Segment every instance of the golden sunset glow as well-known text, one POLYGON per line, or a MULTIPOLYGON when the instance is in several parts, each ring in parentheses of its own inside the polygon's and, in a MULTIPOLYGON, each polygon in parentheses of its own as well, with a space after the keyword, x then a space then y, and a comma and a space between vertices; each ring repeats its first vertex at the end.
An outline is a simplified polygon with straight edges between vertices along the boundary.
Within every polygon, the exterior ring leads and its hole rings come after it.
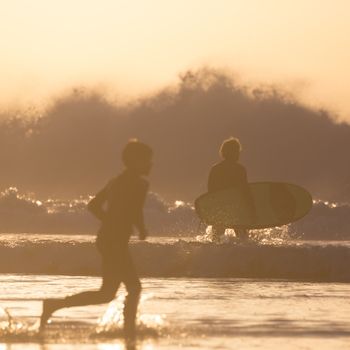
POLYGON ((350 336, 350 162, 350 103, 348 87, 350 79, 350 0, 0 0, 0 350, 197 350, 216 349, 263 350, 348 349, 350 336))
POLYGON ((122 96, 130 97, 151 92, 177 80, 178 74, 189 68, 205 66, 228 69, 239 76, 243 82, 278 84, 294 92, 306 101, 318 106, 328 107, 341 113, 343 117, 349 120, 350 105, 347 88, 350 75, 348 64, 350 57, 350 23, 348 19, 350 3, 344 0, 329 1, 323 0, 294 1, 260 0, 237 1, 181 0, 174 2, 155 0, 145 1, 89 0, 62 1, 28 0, 2 1, 0 17, 0 41, 1 45, 0 68, 0 103, 4 106, 42 102, 46 98, 75 86, 98 87, 117 92, 122 96))

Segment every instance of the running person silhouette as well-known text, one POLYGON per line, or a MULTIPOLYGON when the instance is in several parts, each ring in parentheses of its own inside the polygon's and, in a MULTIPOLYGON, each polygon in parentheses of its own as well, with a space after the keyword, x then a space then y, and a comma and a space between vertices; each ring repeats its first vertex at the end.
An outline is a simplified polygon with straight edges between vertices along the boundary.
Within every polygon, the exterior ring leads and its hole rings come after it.
POLYGON ((139 232, 139 238, 143 241, 148 235, 144 224, 143 213, 143 208, 149 184, 142 176, 149 174, 152 166, 152 149, 147 145, 136 140, 130 140, 125 147, 122 154, 122 159, 125 166, 124 171, 108 183, 88 204, 88 210, 101 221, 101 227, 97 237, 96 244, 102 258, 102 284, 99 290, 93 291, 88 291, 58 299, 47 299, 43 301, 43 310, 39 326, 43 330, 50 316, 57 310, 70 307, 106 303, 114 299, 120 284, 124 283, 127 293, 124 309, 124 332, 127 339, 135 338, 135 327, 136 315, 141 289, 141 284, 133 263, 128 246, 129 239, 135 226, 139 232))

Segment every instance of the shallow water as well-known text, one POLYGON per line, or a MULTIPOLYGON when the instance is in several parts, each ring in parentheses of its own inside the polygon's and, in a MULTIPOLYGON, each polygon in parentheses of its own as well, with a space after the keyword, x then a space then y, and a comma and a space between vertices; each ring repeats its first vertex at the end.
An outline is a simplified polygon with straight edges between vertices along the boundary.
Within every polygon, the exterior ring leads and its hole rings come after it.
MULTIPOLYGON (((159 349, 193 349, 197 348, 210 349, 301 349, 348 349, 350 344, 350 305, 349 301, 350 285, 343 283, 311 283, 287 281, 222 278, 205 279, 201 278, 144 278, 143 283, 143 295, 147 297, 141 304, 139 317, 143 320, 139 330, 140 338, 136 345, 136 349, 146 350, 159 349)), ((0 276, 1 289, 0 294, 0 306, 7 309, 12 317, 12 330, 10 330, 6 314, 2 314, 2 333, 0 337, 0 350, 31 349, 35 350, 68 349, 88 349, 119 350, 127 348, 121 337, 120 326, 113 324, 112 320, 120 310, 117 302, 110 305, 109 312, 102 323, 98 321, 107 309, 107 305, 72 308, 59 311, 53 318, 45 333, 38 335, 36 331, 36 323, 40 314, 42 298, 62 296, 88 289, 98 288, 101 279, 94 277, 78 276, 4 274, 0 276), (112 333, 107 331, 112 328, 112 333)), ((122 289, 118 295, 124 294, 122 289)))

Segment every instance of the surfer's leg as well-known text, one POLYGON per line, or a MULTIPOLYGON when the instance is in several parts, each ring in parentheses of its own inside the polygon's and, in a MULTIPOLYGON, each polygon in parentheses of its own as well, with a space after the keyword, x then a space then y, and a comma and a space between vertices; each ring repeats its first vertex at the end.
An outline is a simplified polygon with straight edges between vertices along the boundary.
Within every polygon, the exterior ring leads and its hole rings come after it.
POLYGON ((221 235, 223 235, 225 232, 226 227, 219 225, 213 225, 212 227, 212 231, 213 241, 218 241, 221 235))
POLYGON ((141 290, 141 284, 138 276, 133 262, 129 252, 128 251, 125 258, 124 273, 122 280, 126 287, 127 293, 128 293, 125 300, 124 313, 124 330, 126 339, 131 339, 135 338, 136 334, 135 330, 136 326, 136 319, 137 309, 139 301, 141 290))
POLYGON ((234 228, 234 232, 235 232, 237 238, 241 240, 247 240, 249 237, 249 230, 248 230, 244 228, 234 228))

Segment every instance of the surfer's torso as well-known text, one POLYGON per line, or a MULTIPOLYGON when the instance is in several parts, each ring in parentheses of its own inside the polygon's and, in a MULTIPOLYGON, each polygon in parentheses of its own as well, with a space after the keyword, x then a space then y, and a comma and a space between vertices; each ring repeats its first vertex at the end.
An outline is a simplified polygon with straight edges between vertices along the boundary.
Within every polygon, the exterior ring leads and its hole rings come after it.
POLYGON ((222 190, 234 187, 239 187, 247 185, 247 176, 245 168, 240 163, 232 161, 227 160, 223 160, 212 167, 209 175, 208 184, 208 192, 213 192, 222 190))

